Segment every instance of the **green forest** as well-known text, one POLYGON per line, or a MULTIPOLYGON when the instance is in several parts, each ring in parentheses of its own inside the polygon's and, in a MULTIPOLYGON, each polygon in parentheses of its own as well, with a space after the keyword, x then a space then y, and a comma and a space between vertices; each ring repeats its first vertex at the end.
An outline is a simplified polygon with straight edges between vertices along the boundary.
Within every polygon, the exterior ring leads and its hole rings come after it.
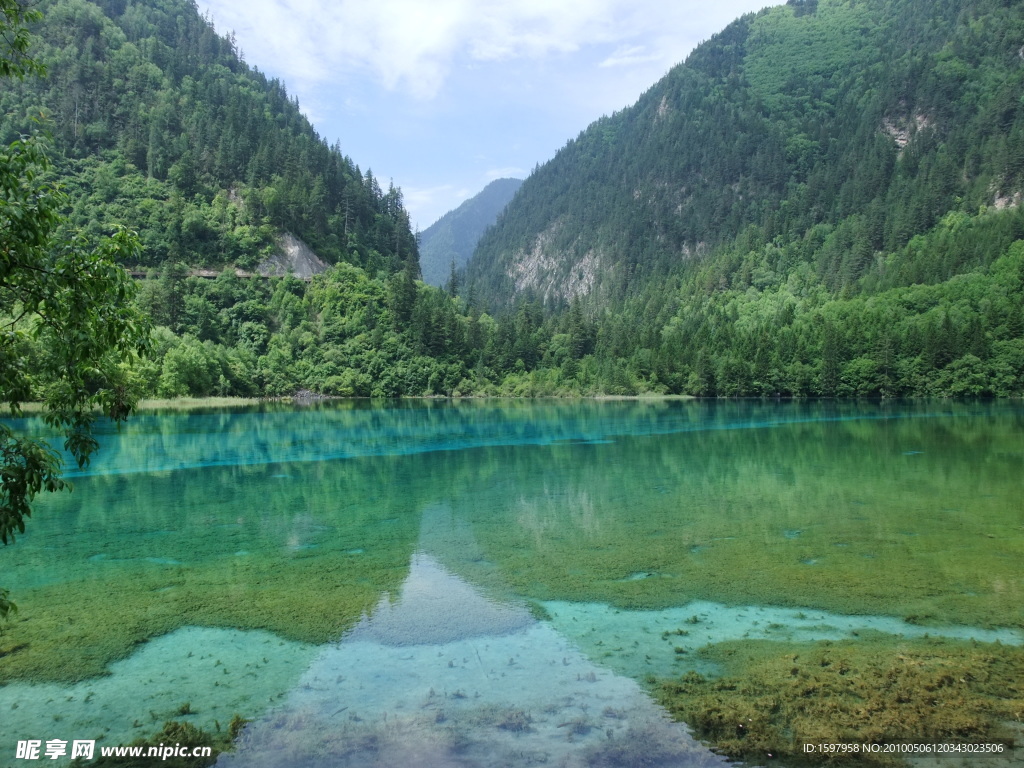
MULTIPOLYGON (((529 396, 671 394, 703 396, 1015 396, 1024 393, 1024 218, 1019 204, 1024 172, 1024 7, 999 0, 797 0, 740 19, 699 47, 628 109, 594 123, 534 172, 481 243, 467 268, 438 289, 421 282, 417 244, 399 188, 381 182, 317 134, 283 84, 260 73, 186 0, 42 0, 31 51, 47 76, 4 81, 0 138, 5 145, 29 133, 50 137, 48 177, 67 193, 64 230, 96 239, 122 226, 138 233, 141 248, 124 265, 143 275, 135 300, 153 324, 150 354, 124 374, 134 396, 284 396, 303 390, 334 396, 529 396), (331 267, 311 280, 250 276, 286 231, 302 239, 331 267), (540 283, 517 285, 510 275, 538 249, 556 264, 540 283)), ((48 352, 26 335, 22 350, 28 370, 48 352)), ((50 385, 42 373, 32 383, 37 398, 50 385)))
POLYGON ((67 225, 96 235, 122 224, 140 233, 143 266, 181 261, 196 266, 233 264, 250 269, 269 251, 274 233, 286 229, 304 240, 328 263, 353 262, 374 274, 416 267, 416 247, 400 192, 392 184, 385 193, 369 168, 364 172, 336 146, 329 146, 303 116, 282 82, 268 79, 240 59, 234 42, 218 35, 193 2, 174 0, 140 3, 124 1, 48 0, 36 4, 44 18, 34 29, 33 59, 46 68, 47 76, 5 83, 0 96, 0 142, 6 145, 24 133, 42 132, 52 137, 55 173, 72 202, 67 225))
POLYGON ((1024 65, 1019 42, 1024 32, 1024 6, 999 0, 794 1, 744 17, 698 48, 630 108, 594 123, 533 174, 479 246, 466 276, 472 289, 497 308, 531 296, 556 314, 569 311, 575 298, 598 326, 596 357, 623 362, 624 386, 703 395, 1008 395, 1022 392, 1019 255, 1013 244, 1024 235, 1019 207, 1024 158, 1024 65))

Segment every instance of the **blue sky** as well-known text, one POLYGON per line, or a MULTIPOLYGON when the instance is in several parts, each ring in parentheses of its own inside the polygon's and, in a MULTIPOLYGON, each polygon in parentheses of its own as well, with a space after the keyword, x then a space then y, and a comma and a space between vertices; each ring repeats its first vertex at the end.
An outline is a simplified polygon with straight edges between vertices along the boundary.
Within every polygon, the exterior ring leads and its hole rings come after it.
POLYGON ((370 167, 385 189, 389 180, 401 187, 414 224, 422 230, 497 177, 524 177, 597 118, 630 105, 695 46, 741 15, 774 4, 768 0, 721 0, 711 3, 671 0, 341 0, 329 3, 300 0, 213 0, 204 5, 221 34, 233 30, 247 63, 282 80, 323 137, 334 142, 364 170, 370 167))

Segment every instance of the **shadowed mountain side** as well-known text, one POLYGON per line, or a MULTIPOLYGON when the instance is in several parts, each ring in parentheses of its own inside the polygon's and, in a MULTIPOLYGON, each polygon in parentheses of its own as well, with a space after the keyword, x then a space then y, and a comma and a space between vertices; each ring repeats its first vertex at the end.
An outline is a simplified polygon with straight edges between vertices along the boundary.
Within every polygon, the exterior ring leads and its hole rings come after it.
POLYGON ((190 0, 158 0, 131 4, 120 0, 46 0, 37 4, 44 17, 33 29, 32 58, 46 68, 46 77, 3 81, 0 140, 5 147, 21 135, 35 132, 39 114, 46 115, 45 131, 52 135, 54 172, 69 199, 68 228, 94 234, 122 225, 138 232, 143 248, 136 266, 158 267, 166 263, 218 269, 231 265, 250 273, 275 252, 283 269, 263 263, 259 273, 309 275, 280 252, 294 251, 294 239, 301 239, 325 265, 343 262, 388 274, 416 264, 416 245, 399 189, 382 187, 373 174, 318 134, 282 81, 271 79, 242 59, 233 35, 219 36, 209 20, 190 0))
POLYGON ((522 180, 506 178, 493 181, 480 192, 440 218, 420 235, 420 261, 423 278, 426 283, 441 287, 450 277, 451 265, 453 260, 457 269, 463 269, 469 261, 478 242, 488 227, 492 226, 522 184, 522 180))
POLYGON ((944 280, 988 262, 1001 251, 988 249, 982 235, 951 253, 905 254, 914 266, 885 264, 880 254, 898 251, 953 212, 972 216, 982 208, 1008 210, 1018 207, 1024 175, 1019 138, 1024 127, 1020 38, 1024 23, 1021 4, 988 0, 793 0, 741 18, 701 45, 628 108, 594 122, 529 177, 494 227, 483 236, 468 268, 467 281, 491 307, 509 307, 526 295, 557 308, 580 296, 613 308, 632 298, 646 314, 625 320, 627 327, 659 311, 650 298, 682 279, 689 294, 682 303, 698 303, 727 288, 770 290, 798 276, 821 284, 827 291, 856 290, 863 278, 873 279, 870 289, 944 280), (684 282, 701 271, 707 273, 692 287, 684 282))

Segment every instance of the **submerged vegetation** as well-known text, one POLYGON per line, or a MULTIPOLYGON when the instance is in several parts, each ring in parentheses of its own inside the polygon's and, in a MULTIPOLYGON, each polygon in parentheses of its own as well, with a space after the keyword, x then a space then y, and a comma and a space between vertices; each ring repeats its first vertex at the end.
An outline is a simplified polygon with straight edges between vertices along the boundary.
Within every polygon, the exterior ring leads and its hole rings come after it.
MULTIPOLYGON (((56 680, 74 682, 104 674, 111 662, 128 656, 141 644, 186 625, 267 629, 284 638, 311 644, 333 641, 378 603, 382 592, 394 592, 404 580, 415 535, 414 522, 399 512, 412 503, 386 493, 377 507, 354 509, 349 496, 376 497, 375 483, 387 486, 387 467, 363 467, 365 475, 327 472, 314 463, 288 466, 289 477, 272 478, 265 467, 227 467, 156 474, 79 478, 75 495, 53 497, 45 502, 49 520, 72 515, 81 536, 63 548, 62 561, 78 564, 62 578, 18 587, 33 609, 15 616, 0 639, 0 680, 56 680), (347 548, 319 544, 334 527, 344 526, 346 540, 357 541, 362 552, 350 555, 347 548), (137 512, 128 519, 119 513, 127 503, 137 512), (88 495, 90 502, 79 510, 77 500, 88 495), (176 537, 162 536, 159 531, 178 531, 176 537), (187 520, 180 520, 181 510, 191 510, 187 520), (347 515, 339 520, 339 504, 347 515), (99 538, 89 532, 105 531, 99 538)), ((19 544, 23 568, 32 573, 47 565, 19 544)))
POLYGON ((973 744, 1000 743, 1009 749, 1018 733, 1006 725, 1024 723, 1024 648, 936 639, 911 640, 868 632, 853 641, 790 644, 768 641, 735 641, 701 649, 698 653, 724 670, 720 677, 707 678, 695 673, 659 683, 655 694, 672 714, 691 725, 696 735, 730 758, 758 761, 772 756, 793 765, 843 764, 873 766, 898 766, 905 762, 893 754, 856 752, 807 755, 803 745, 856 744, 973 744))
MULTIPOLYGON (((779 404, 707 404, 696 401, 554 402, 539 404, 425 401, 389 406, 334 401, 303 407, 268 404, 245 411, 140 413, 110 446, 104 468, 76 477, 77 493, 48 499, 34 539, 21 542, 11 584, 33 610, 14 619, 0 639, 3 680, 80 680, 97 674, 147 640, 187 624, 269 630, 295 640, 320 643, 335 639, 404 581, 413 552, 429 550, 465 579, 497 595, 537 601, 601 602, 625 609, 659 609, 701 600, 913 618, 919 625, 1023 626, 1019 563, 1024 556, 1016 510, 1020 416, 1012 406, 779 404), (57 534, 68 569, 55 579, 47 540, 57 534)), ((663 643, 669 655, 676 644, 693 654, 692 639, 680 634, 663 643)), ((702 626, 682 623, 679 628, 696 635, 702 626)))
MULTIPOLYGON (((979 626, 1021 626, 1021 532, 1013 511, 1019 507, 1014 476, 1022 426, 1018 415, 986 406, 898 405, 883 407, 825 404, 710 405, 696 402, 634 404, 638 420, 649 414, 653 424, 670 423, 681 432, 651 440, 617 436, 615 446, 552 445, 529 469, 530 484, 516 485, 514 505, 502 500, 510 485, 466 484, 472 493, 456 507, 474 521, 475 536, 490 562, 498 562, 515 592, 543 600, 597 601, 628 609, 657 609, 705 598, 733 605, 756 604, 819 608, 845 614, 915 615, 919 623, 966 623, 979 626), (1010 463, 979 463, 997 445, 1010 463), (599 471, 581 457, 589 450, 606 461, 599 471), (486 516, 473 513, 475 505, 495 510, 486 516), (870 414, 887 420, 857 419, 870 414)), ((500 464, 531 460, 510 451, 500 464)), ((472 580, 487 579, 486 572, 467 574, 472 580)), ((564 405, 564 413, 589 411, 564 405)))
MULTIPOLYGON (((210 755, 182 757, 177 756, 160 758, 160 763, 168 768, 206 768, 215 764, 220 753, 231 749, 234 741, 248 722, 236 714, 224 732, 220 732, 219 725, 216 732, 212 734, 187 722, 171 721, 165 722, 162 729, 151 736, 136 740, 124 746, 149 748, 158 745, 181 745, 193 748, 210 747, 210 755)), ((120 757, 102 756, 86 763, 84 759, 79 759, 72 762, 72 768, 83 768, 87 765, 91 768, 147 768, 153 764, 155 758, 147 756, 139 757, 120 757)))

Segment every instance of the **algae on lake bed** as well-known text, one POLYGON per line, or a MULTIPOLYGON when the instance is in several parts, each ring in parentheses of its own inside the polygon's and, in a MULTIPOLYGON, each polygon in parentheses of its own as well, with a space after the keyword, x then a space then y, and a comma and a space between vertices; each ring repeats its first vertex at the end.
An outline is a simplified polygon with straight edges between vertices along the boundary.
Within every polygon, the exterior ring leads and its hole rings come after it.
MULTIPOLYGON (((981 685, 985 669, 1021 680, 1020 649, 869 635, 830 646, 807 644, 808 635, 774 629, 779 612, 907 619, 917 627, 1024 627, 1024 510, 1019 491, 1024 469, 1024 411, 1018 404, 962 405, 699 403, 421 404, 188 414, 141 414, 120 435, 106 434, 95 467, 77 473, 75 493, 41 500, 26 535, 0 553, 0 568, 22 611, 0 636, 0 681, 73 681, 104 674, 115 659, 145 655, 147 641, 189 625, 269 630, 284 638, 317 643, 337 640, 365 614, 383 613, 422 552, 493 599, 532 604, 537 615, 592 658, 636 679, 694 668, 717 679, 685 678, 665 701, 725 749, 789 740, 817 716, 855 733, 867 726, 866 701, 884 722, 921 724, 914 738, 952 730, 993 735, 1022 697, 981 685), (667 615, 702 601, 724 606, 715 620, 693 625, 674 615, 647 639, 593 619, 604 613, 656 610, 667 615), (752 608, 738 640, 701 650, 697 639, 745 607, 752 608), (764 706, 757 739, 714 725, 764 706), (943 718, 925 711, 926 693, 943 705, 943 718), (843 649, 843 659, 822 666, 827 648, 843 649), (788 653, 813 660, 807 668, 784 658, 788 653), (565 609, 601 603, 601 612, 565 609), (664 666, 646 663, 660 653, 664 666)), ((601 758, 611 763, 643 745, 623 743, 601 758)), ((153 731, 170 711, 164 706, 145 725, 153 731)), ((514 718, 495 730, 508 736, 522 720, 514 718)), ((263 691, 252 708, 269 706, 263 691)))
POLYGON ((383 563, 375 576, 369 571, 373 566, 362 562, 357 574, 345 558, 321 558, 284 565, 254 558, 250 562, 190 568, 187 573, 171 565, 156 573, 151 569, 125 569, 112 580, 72 581, 24 592, 32 607, 23 609, 0 635, 0 683, 16 680, 73 682, 104 674, 112 661, 126 657, 140 644, 184 626, 233 627, 268 630, 283 638, 300 642, 323 643, 338 637, 379 601, 382 587, 397 588, 404 577, 408 563, 383 563))
POLYGON ((1024 720, 1024 648, 931 638, 906 639, 868 632, 857 640, 813 643, 780 643, 772 641, 735 641, 708 647, 697 652, 706 661, 720 666, 722 677, 706 678, 694 673, 657 683, 656 696, 673 715, 691 725, 696 735, 729 757, 757 761, 773 755, 795 765, 819 765, 825 762, 879 766, 902 764, 889 755, 872 753, 805 754, 804 744, 989 743, 1014 738, 1007 724, 1024 720))
POLYGON ((146 415, 107 440, 95 465, 118 471, 77 478, 75 492, 42 500, 26 534, 12 547, 0 549, 6 579, 23 611, 0 639, 0 679, 76 679, 97 673, 145 639, 187 624, 269 629, 291 639, 320 642, 337 636, 403 580, 410 556, 433 526, 425 510, 445 507, 452 522, 428 542, 450 568, 489 590, 533 599, 605 603, 628 609, 658 609, 705 599, 733 605, 758 604, 910 618, 915 622, 1024 627, 1024 510, 1019 491, 1024 462, 1024 414, 1012 407, 907 407, 672 403, 497 405, 336 408, 146 415), (359 457, 315 462, 319 446, 327 443, 359 457), (259 463, 282 452, 303 460, 284 464, 259 463), (219 463, 251 456, 260 460, 250 466, 219 463), (180 456, 187 468, 166 471, 180 456))
POLYGON ((72 682, 103 674, 108 664, 133 652, 139 644, 184 626, 266 629, 293 641, 321 643, 335 639, 378 603, 382 593, 395 590, 405 578, 418 529, 416 519, 406 511, 417 499, 389 493, 387 479, 366 467, 338 466, 327 472, 322 465, 311 463, 270 467, 212 467, 165 473, 78 478, 75 492, 45 499, 25 536, 3 553, 17 560, 8 573, 21 609, 0 633, 0 683, 16 680, 72 682), (362 504, 348 497, 353 492, 361 495, 362 504))
POLYGON ((483 553, 515 591, 535 599, 607 603, 626 609, 657 609, 705 599, 735 605, 758 604, 818 609, 847 614, 884 614, 924 623, 955 623, 988 627, 1024 627, 1024 506, 1019 489, 1024 465, 1024 426, 1016 415, 1010 418, 913 418, 888 422, 784 423, 770 427, 671 434, 659 438, 623 437, 613 445, 505 449, 502 463, 519 470, 452 501, 456 513, 470 525, 483 553))

